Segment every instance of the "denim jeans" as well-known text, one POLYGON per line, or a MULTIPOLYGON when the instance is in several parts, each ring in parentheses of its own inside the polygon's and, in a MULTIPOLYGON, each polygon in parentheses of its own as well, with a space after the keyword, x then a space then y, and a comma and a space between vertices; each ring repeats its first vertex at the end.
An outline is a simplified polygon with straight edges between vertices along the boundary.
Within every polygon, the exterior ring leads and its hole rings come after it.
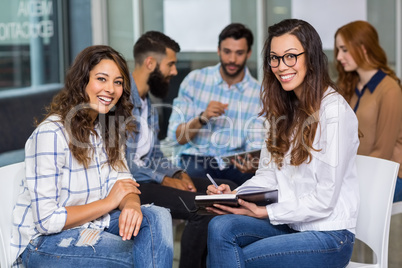
POLYGON ((204 156, 186 155, 182 155, 180 161, 180 166, 188 173, 190 177, 202 178, 206 178, 206 173, 210 174, 214 178, 230 180, 239 185, 243 184, 247 180, 251 178, 255 174, 249 173, 243 173, 238 170, 235 166, 231 164, 223 169, 221 170, 218 163, 214 157, 204 156))
POLYGON ((95 229, 77 228, 69 229, 56 234, 40 236, 32 240, 25 250, 22 255, 22 261, 25 267, 135 267, 148 267, 167 268, 172 266, 173 258, 173 246, 171 217, 167 209, 152 205, 150 206, 142 206, 143 219, 140 230, 137 236, 127 241, 123 241, 118 232, 118 219, 120 214, 120 210, 115 210, 110 213, 111 219, 109 228, 101 231, 95 229))
POLYGON ((397 202, 402 201, 402 178, 398 177, 397 178, 394 194, 393 202, 397 202))
POLYGON ((330 231, 306 231, 300 232, 293 230, 286 225, 271 225, 268 219, 257 219, 252 217, 230 214, 232 215, 224 215, 213 218, 209 224, 208 235, 208 267, 226 267, 230 268, 241 267, 273 267, 278 268, 282 267, 286 268, 293 267, 320 267, 345 267, 348 263, 351 257, 354 243, 354 234, 346 230, 330 231))

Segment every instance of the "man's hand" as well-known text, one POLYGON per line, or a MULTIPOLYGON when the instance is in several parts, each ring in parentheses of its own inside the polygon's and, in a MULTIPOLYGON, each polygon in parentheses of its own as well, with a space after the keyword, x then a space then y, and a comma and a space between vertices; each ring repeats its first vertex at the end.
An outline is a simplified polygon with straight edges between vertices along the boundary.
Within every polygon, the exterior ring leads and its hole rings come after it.
POLYGON ((220 116, 226 112, 224 111, 228 108, 228 104, 226 104, 216 101, 210 101, 206 109, 202 114, 201 116, 209 121, 212 117, 216 117, 220 116))
POLYGON ((161 184, 162 185, 169 187, 175 188, 181 190, 187 191, 191 191, 195 192, 196 190, 193 184, 192 185, 192 180, 191 183, 193 188, 191 190, 188 188, 192 186, 190 185, 189 187, 188 181, 181 179, 174 178, 165 176, 161 184))
MULTIPOLYGON (((177 127, 176 132, 176 139, 178 143, 182 145, 187 143, 193 139, 197 135, 199 131, 204 125, 200 121, 198 116, 189 121, 181 124, 177 127)), ((220 102, 216 101, 211 101, 208 105, 205 111, 202 112, 201 116, 201 120, 206 123, 213 117, 217 117, 225 113, 225 111, 228 107, 228 104, 224 104, 220 102)))
POLYGON ((193 182, 188 174, 184 172, 181 172, 179 176, 180 176, 180 178, 183 182, 187 184, 187 187, 188 191, 194 192, 198 191, 197 190, 193 182))
POLYGON ((232 163, 240 172, 245 173, 255 173, 255 172, 258 168, 259 161, 259 157, 255 156, 254 157, 250 154, 248 154, 246 158, 242 158, 241 156, 237 156, 237 159, 235 160, 232 159, 232 163))

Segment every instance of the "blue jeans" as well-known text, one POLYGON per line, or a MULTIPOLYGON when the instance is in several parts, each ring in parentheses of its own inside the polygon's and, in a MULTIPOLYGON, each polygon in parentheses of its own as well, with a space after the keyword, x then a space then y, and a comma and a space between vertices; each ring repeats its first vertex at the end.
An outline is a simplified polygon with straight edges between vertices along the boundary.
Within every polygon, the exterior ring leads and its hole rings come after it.
POLYGON ((395 202, 402 201, 402 178, 398 177, 397 178, 394 194, 393 202, 395 202))
POLYGON ((207 259, 208 267, 226 267, 230 268, 241 267, 273 267, 277 268, 282 267, 286 268, 293 267, 345 267, 348 263, 351 257, 354 243, 354 234, 346 230, 330 231, 309 231, 299 232, 292 229, 285 225, 271 225, 268 219, 258 219, 251 217, 231 214, 214 217, 209 224, 208 231, 208 255, 207 259))
POLYGON ((243 184, 246 181, 251 178, 255 174, 247 173, 243 173, 238 170, 234 165, 230 165, 221 170, 218 163, 214 157, 204 156, 186 155, 182 155, 180 161, 180 166, 188 173, 190 177, 201 178, 207 178, 206 173, 210 174, 213 178, 230 180, 239 185, 243 184))
POLYGON ((23 264, 27 267, 142 267, 150 267, 165 268, 172 266, 173 258, 172 222, 170 214, 166 209, 156 206, 142 206, 143 219, 140 230, 137 236, 127 241, 123 241, 118 232, 118 219, 120 214, 120 210, 115 210, 110 213, 111 219, 109 227, 103 231, 94 229, 78 228, 69 229, 56 234, 39 236, 31 241, 21 256, 23 264))

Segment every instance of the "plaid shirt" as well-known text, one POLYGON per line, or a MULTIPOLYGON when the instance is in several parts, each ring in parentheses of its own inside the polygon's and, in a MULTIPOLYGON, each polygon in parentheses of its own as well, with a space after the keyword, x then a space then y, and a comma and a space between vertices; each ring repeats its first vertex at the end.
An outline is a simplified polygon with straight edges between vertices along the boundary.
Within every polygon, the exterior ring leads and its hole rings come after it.
MULTIPOLYGON (((65 207, 86 204, 105 198, 113 186, 116 180, 126 178, 132 178, 131 173, 126 170, 120 172, 113 169, 107 162, 108 158, 101 137, 94 134, 90 134, 90 142, 95 152, 87 169, 74 158, 68 146, 69 140, 65 128, 61 123, 58 116, 51 116, 36 129, 26 142, 25 149, 26 177, 22 181, 20 188, 20 194, 13 212, 13 220, 11 244, 11 256, 16 259, 25 249, 30 240, 39 236, 61 232, 67 218, 67 213, 65 207)), ((85 223, 82 227, 101 229, 108 227, 110 216, 106 214, 91 222, 85 223)), ((100 133, 99 124, 95 130, 100 133)), ((14 265, 19 265, 19 259, 14 265)))
POLYGON ((223 115, 215 118, 211 118, 207 125, 203 126, 195 137, 188 143, 180 147, 179 153, 184 154, 210 156, 219 156, 257 149, 261 149, 266 131, 264 127, 262 118, 258 118, 258 114, 261 110, 260 93, 260 84, 251 75, 247 67, 245 69, 245 75, 242 81, 229 87, 227 83, 223 80, 219 72, 220 64, 193 71, 184 79, 180 87, 178 97, 174 100, 172 112, 169 122, 168 137, 173 140, 176 140, 176 130, 179 125, 197 117, 202 112, 206 109, 211 100, 217 101, 228 104, 228 108, 223 115))

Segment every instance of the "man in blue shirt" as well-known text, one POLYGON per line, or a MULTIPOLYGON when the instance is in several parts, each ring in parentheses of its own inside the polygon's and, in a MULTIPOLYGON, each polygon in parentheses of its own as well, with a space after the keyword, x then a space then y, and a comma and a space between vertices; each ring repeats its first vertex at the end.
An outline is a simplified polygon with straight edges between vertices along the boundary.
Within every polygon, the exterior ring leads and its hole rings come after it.
POLYGON ((260 85, 251 75, 246 65, 247 61, 251 55, 251 47, 253 43, 253 33, 241 23, 232 23, 223 29, 219 36, 218 51, 220 63, 216 65, 193 71, 185 78, 180 86, 178 97, 174 100, 172 112, 169 122, 168 137, 180 144, 181 166, 193 177, 205 177, 208 172, 213 177, 233 180, 236 184, 241 184, 252 176, 257 167, 256 163, 248 168, 244 165, 224 163, 221 157, 227 155, 232 155, 246 151, 259 150, 263 146, 265 131, 262 119, 257 116, 261 110, 260 95, 260 85))
MULTIPOLYGON (((210 183, 207 178, 190 178, 184 171, 165 158, 160 148, 160 142, 157 137, 159 131, 158 114, 156 108, 152 106, 149 96, 149 91, 156 97, 162 98, 166 95, 171 77, 177 75, 176 62, 176 55, 180 50, 179 45, 169 37, 157 31, 151 31, 142 35, 135 44, 133 50, 135 66, 131 79, 131 85, 132 101, 134 105, 133 113, 136 124, 136 131, 127 141, 126 159, 133 176, 140 185, 141 197, 141 203, 152 203, 170 209, 173 218, 188 220, 182 235, 180 261, 180 267, 201 267, 205 266, 207 231, 208 224, 213 216, 209 215, 199 215, 195 212, 194 201, 196 195, 205 194, 206 188, 210 183), (184 205, 180 199, 186 204, 184 205), (188 206, 189 210, 184 206, 188 206)), ((232 183, 229 181, 220 181, 219 183, 232 183)))

